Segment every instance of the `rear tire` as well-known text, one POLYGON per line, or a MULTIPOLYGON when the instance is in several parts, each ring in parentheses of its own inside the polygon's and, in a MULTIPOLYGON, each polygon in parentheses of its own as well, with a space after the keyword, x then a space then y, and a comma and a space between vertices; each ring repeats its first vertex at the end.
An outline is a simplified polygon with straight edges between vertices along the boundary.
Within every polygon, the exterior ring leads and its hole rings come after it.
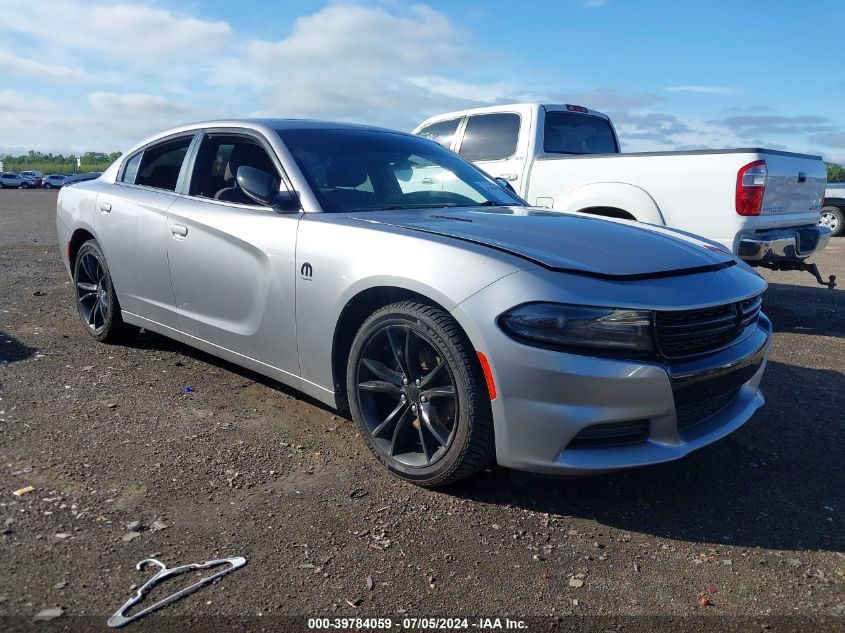
POLYGON ((44 183, 44 188, 50 190, 48 189, 52 189, 52 185, 50 183, 46 183, 45 185, 44 183))
POLYGON ((440 309, 414 302, 393 303, 378 310, 364 322, 354 339, 347 364, 347 391, 352 417, 369 448, 384 466, 395 475, 414 484, 431 488, 445 486, 475 474, 490 463, 494 456, 494 437, 490 402, 482 369, 470 342, 452 316, 440 309))
POLYGON ((92 239, 83 243, 76 256, 73 276, 76 293, 78 311, 88 333, 100 342, 113 344, 128 340, 137 334, 140 328, 125 323, 122 319, 120 306, 103 252, 97 241, 92 239))
POLYGON ((826 226, 832 230, 832 236, 837 236, 842 235, 845 230, 845 214, 842 209, 842 208, 834 206, 826 206, 822 208, 819 224, 823 226, 826 226))

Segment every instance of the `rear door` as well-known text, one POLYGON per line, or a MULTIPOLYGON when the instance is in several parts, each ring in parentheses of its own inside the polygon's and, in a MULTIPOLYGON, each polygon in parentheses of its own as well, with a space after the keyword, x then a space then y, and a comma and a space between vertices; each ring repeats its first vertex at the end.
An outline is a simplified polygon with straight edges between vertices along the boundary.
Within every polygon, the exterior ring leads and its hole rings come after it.
POLYGON ((826 167, 820 159, 794 154, 764 151, 758 156, 766 162, 767 176, 758 229, 784 226, 797 226, 803 224, 817 224, 820 212, 826 181, 826 167))
POLYGON ((166 247, 167 210, 176 198, 175 191, 180 180, 184 176, 185 158, 195 135, 191 132, 162 140, 143 148, 127 158, 123 163, 115 183, 103 186, 98 195, 94 224, 104 252, 122 309, 172 328, 178 328, 175 302, 171 286, 166 247))
POLYGON ((529 123, 526 119, 523 125, 522 114, 515 112, 491 112, 487 113, 472 114, 467 117, 462 137, 459 142, 458 153, 465 159, 473 163, 492 177, 506 179, 517 192, 523 193, 523 173, 526 163, 529 123))
POLYGON ((269 172, 285 182, 281 166, 266 139, 255 133, 242 130, 214 130, 203 133, 193 164, 191 176, 185 180, 183 194, 169 209, 166 241, 171 275, 181 330, 190 335, 295 375, 299 375, 295 317, 295 252, 297 227, 301 213, 280 214, 247 198, 235 185, 238 166, 249 166, 269 172))

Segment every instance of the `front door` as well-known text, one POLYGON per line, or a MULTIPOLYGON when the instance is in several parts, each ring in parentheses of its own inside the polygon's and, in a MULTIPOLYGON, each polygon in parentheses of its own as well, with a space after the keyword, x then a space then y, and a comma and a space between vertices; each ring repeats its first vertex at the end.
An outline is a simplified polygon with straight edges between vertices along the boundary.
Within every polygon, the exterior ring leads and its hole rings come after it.
POLYGON ((200 144, 187 194, 177 199, 168 212, 167 247, 171 276, 181 330, 190 335, 295 375, 299 374, 296 338, 294 282, 296 235, 300 214, 280 214, 249 199, 237 186, 236 178, 238 166, 249 166, 279 175, 278 165, 268 145, 256 137, 227 133, 208 133, 200 144))
POLYGON ((523 172, 526 162, 526 148, 521 147, 526 143, 520 143, 520 135, 521 119, 519 114, 512 112, 495 112, 482 114, 470 115, 467 119, 458 152, 464 159, 474 163, 478 167, 494 178, 504 178, 518 193, 523 191, 523 172))

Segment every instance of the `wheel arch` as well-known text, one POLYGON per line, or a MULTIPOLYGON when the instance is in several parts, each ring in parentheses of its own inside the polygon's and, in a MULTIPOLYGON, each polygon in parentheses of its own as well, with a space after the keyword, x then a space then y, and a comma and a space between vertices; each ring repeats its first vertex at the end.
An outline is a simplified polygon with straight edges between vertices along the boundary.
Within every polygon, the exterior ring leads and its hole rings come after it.
POLYGON ((609 217, 629 219, 654 224, 665 225, 665 220, 659 206, 649 193, 640 187, 628 183, 608 182, 588 183, 577 187, 555 202, 554 208, 561 211, 582 213, 609 217))
POLYGON ((631 213, 623 209, 612 207, 595 206, 579 210, 580 213, 605 217, 630 220, 637 221, 637 218, 631 213))
MULTIPOLYGON (((346 367, 354 338, 364 321, 377 310, 387 305, 401 301, 414 301, 435 307, 449 313, 448 309, 436 300, 419 292, 401 286, 379 285, 361 290, 346 303, 336 322, 333 335, 331 356, 333 381, 337 408, 341 410, 348 410, 346 390, 346 367)), ((467 332, 459 323, 460 328, 471 344, 473 344, 467 332)))
POLYGON ((72 275, 77 255, 82 245, 87 241, 92 239, 96 239, 96 236, 86 228, 81 227, 74 230, 68 243, 68 250, 67 255, 70 268, 72 275))

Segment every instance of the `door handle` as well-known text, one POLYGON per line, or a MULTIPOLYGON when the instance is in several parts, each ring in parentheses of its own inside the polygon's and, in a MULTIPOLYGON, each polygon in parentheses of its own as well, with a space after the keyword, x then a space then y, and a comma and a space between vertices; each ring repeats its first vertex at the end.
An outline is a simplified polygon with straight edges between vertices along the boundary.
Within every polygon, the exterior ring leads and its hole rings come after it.
POLYGON ((179 237, 186 237, 188 233, 188 228, 183 225, 175 224, 171 226, 171 231, 174 236, 179 237))
POLYGON ((514 181, 518 179, 518 175, 514 173, 505 173, 507 174, 503 174, 499 177, 507 181, 514 181))
POLYGON ((104 202, 99 205, 99 207, 102 213, 110 213, 112 209, 112 207, 110 203, 104 202))
POLYGON ((433 184, 437 182, 437 178, 433 177, 425 177, 420 181, 424 184, 433 184))

